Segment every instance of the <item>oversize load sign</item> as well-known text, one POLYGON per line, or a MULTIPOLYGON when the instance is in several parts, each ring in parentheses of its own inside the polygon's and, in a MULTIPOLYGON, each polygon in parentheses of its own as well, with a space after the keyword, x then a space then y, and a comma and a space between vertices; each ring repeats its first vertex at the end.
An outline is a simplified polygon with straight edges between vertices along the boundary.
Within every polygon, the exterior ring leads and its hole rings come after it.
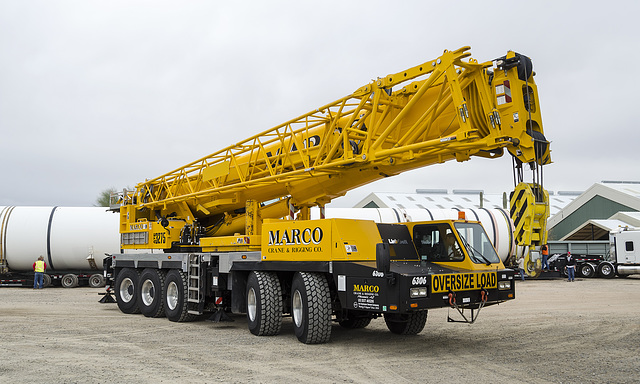
POLYGON ((493 289, 497 287, 497 279, 496 272, 484 272, 480 273, 470 273, 450 274, 432 275, 432 292, 437 293, 453 291, 455 292, 459 291, 478 290, 483 288, 488 289, 493 289))

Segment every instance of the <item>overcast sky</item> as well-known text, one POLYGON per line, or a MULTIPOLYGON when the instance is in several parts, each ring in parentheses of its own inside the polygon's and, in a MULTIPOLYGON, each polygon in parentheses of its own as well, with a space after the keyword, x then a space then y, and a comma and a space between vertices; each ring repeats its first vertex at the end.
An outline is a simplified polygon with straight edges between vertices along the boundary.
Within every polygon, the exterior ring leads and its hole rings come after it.
MULTIPOLYGON (((375 79, 438 57, 444 50, 470 45, 472 56, 480 61, 492 60, 513 49, 533 59, 546 137, 551 141, 553 163, 544 169, 545 187, 550 190, 583 190, 601 180, 640 180, 640 132, 638 112, 640 45, 638 18, 640 3, 633 1, 560 1, 538 2, 490 1, 246 1, 0 1, 0 205, 92 206, 101 191, 110 187, 120 189, 167 172, 346 95, 375 79)), ((332 206, 351 206, 371 192, 414 192, 416 188, 481 189, 488 193, 501 193, 514 187, 509 155, 497 160, 480 159, 432 166, 380 181, 350 192, 332 206)))

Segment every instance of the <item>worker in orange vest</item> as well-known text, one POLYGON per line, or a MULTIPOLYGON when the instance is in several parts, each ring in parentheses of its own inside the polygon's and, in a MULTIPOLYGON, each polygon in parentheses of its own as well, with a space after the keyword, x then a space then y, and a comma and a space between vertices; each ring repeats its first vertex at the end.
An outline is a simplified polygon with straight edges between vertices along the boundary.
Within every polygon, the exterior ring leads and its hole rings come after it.
POLYGON ((42 289, 43 287, 43 280, 45 271, 47 266, 45 261, 44 260, 43 256, 39 256, 38 260, 33 264, 33 269, 35 273, 34 276, 34 289, 42 289))
POLYGON ((548 260, 548 246, 547 244, 543 244, 542 247, 541 252, 542 250, 542 268, 545 272, 548 271, 549 267, 548 260))

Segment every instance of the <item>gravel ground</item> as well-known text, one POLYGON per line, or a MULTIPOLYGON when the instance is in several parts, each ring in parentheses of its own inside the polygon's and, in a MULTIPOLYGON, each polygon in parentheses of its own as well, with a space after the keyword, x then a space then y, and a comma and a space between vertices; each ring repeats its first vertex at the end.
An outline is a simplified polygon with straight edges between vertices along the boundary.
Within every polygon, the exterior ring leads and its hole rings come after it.
POLYGON ((448 309, 431 310, 425 329, 418 336, 398 336, 388 332, 382 319, 375 320, 364 330, 346 330, 334 324, 330 343, 322 345, 303 345, 295 338, 290 318, 285 318, 281 334, 273 337, 255 337, 248 332, 245 317, 235 315, 232 323, 172 323, 167 320, 122 314, 115 304, 98 304, 100 289, 87 288, 34 290, 26 288, 0 288, 0 383, 48 383, 271 382, 305 382, 368 383, 372 382, 473 383, 640 383, 640 275, 623 279, 579 279, 573 284, 563 280, 527 281, 518 285, 516 301, 483 309, 474 325, 447 323, 448 309))

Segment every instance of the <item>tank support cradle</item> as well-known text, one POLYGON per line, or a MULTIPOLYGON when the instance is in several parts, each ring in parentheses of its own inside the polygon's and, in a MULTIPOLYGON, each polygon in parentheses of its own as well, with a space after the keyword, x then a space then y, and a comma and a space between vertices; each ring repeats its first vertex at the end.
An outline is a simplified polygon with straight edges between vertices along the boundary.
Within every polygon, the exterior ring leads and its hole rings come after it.
POLYGON ((452 308, 455 308, 464 320, 456 320, 452 318, 448 314, 447 322, 456 322, 472 324, 476 321, 482 308, 483 308, 488 298, 488 291, 483 288, 480 293, 481 299, 480 303, 476 309, 470 308, 471 315, 470 319, 465 316, 464 312, 464 308, 459 307, 456 302, 456 295, 454 291, 449 291, 448 298, 449 296, 449 303, 452 308))

